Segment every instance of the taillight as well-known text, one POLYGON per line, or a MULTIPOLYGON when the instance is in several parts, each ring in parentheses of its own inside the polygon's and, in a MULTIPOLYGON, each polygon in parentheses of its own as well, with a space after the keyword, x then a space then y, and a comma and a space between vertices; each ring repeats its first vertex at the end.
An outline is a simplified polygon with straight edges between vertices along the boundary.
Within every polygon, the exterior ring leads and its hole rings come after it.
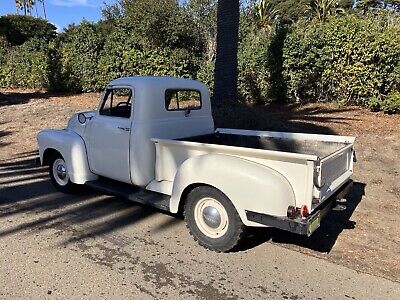
POLYGON ((309 214, 308 207, 306 205, 302 205, 300 209, 300 215, 304 218, 306 218, 309 214))
POLYGON ((291 219, 294 219, 296 215, 296 208, 293 206, 288 206, 287 213, 287 217, 291 219))

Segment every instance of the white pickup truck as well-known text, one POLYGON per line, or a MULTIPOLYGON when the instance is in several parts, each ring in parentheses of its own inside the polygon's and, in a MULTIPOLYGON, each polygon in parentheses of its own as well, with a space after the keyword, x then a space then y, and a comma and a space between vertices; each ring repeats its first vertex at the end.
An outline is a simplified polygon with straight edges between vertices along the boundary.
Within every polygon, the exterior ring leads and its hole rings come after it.
POLYGON ((57 189, 67 192, 83 184, 109 194, 123 197, 173 213, 183 212, 191 234, 202 246, 215 251, 228 251, 237 245, 244 235, 246 226, 274 227, 299 234, 309 236, 319 227, 322 219, 335 204, 346 195, 352 185, 350 178, 353 172, 354 137, 340 136, 227 129, 215 129, 211 111, 210 96, 206 85, 194 80, 164 77, 125 77, 108 83, 97 110, 75 114, 69 121, 65 130, 43 130, 37 136, 41 163, 49 166, 50 178, 57 189))

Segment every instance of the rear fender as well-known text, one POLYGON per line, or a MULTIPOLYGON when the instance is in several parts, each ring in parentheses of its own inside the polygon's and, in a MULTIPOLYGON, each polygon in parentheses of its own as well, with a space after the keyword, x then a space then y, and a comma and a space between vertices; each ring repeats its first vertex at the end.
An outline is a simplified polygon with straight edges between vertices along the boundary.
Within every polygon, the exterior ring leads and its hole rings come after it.
POLYGON ((39 152, 41 164, 44 165, 44 156, 47 151, 55 150, 61 154, 66 162, 70 178, 73 183, 80 184, 84 184, 86 181, 95 180, 99 177, 91 172, 88 164, 86 148, 83 139, 76 133, 67 129, 65 130, 44 130, 40 132, 37 137, 39 148, 39 152))
POLYGON ((286 216, 288 206, 291 205, 295 206, 295 196, 292 187, 288 181, 283 175, 268 167, 237 157, 227 155, 213 154, 198 156, 186 160, 179 168, 174 181, 170 206, 171 212, 177 213, 188 190, 197 185, 207 185, 212 186, 220 190, 231 200, 244 224, 250 226, 261 226, 261 225, 247 220, 246 214, 246 210, 277 216, 286 216))

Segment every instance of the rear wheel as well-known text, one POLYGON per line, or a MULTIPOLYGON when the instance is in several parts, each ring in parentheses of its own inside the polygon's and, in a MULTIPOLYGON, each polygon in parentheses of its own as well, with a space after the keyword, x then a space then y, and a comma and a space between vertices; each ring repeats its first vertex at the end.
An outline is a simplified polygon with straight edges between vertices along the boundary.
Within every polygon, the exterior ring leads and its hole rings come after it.
POLYGON ((211 250, 219 252, 226 252, 234 248, 241 240, 245 233, 245 227, 240 218, 235 208, 227 196, 217 189, 207 186, 203 186, 193 189, 188 195, 184 212, 186 224, 191 234, 200 245, 211 250))
POLYGON ((49 168, 49 173, 51 180, 53 184, 56 188, 58 190, 65 193, 69 193, 73 192, 75 188, 75 184, 71 182, 67 165, 63 157, 59 154, 58 155, 54 155, 50 161, 49 168))

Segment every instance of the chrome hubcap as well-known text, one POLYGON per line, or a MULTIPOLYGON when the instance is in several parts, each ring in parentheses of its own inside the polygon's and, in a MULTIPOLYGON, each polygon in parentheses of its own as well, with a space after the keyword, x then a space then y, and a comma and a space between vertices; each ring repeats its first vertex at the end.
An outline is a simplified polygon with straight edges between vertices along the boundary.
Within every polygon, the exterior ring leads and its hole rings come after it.
POLYGON ((60 179, 64 180, 65 179, 67 175, 65 166, 61 165, 57 165, 56 170, 57 168, 57 175, 60 179))
POLYGON ((208 206, 204 208, 203 213, 203 219, 206 224, 212 228, 218 228, 221 223, 221 216, 217 209, 216 208, 211 206, 208 206))
POLYGON ((69 181, 69 176, 66 164, 64 160, 60 158, 55 160, 52 167, 53 171, 53 176, 55 180, 58 185, 63 186, 67 185, 69 181))
POLYGON ((196 224, 199 230, 205 235, 211 238, 219 238, 223 236, 228 230, 229 222, 228 215, 223 205, 217 200, 210 197, 206 197, 199 200, 196 204, 194 210, 194 216, 196 224))

